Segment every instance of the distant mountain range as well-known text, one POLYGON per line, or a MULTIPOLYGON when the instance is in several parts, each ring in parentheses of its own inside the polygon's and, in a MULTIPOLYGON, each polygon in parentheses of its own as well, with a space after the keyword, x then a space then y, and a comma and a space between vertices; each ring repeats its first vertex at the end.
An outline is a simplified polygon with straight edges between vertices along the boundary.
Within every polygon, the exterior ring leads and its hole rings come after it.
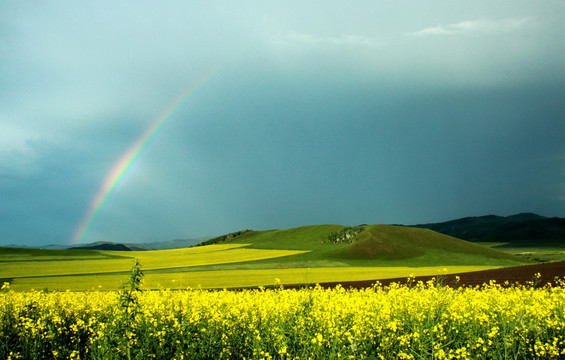
POLYGON ((475 242, 498 242, 509 243, 502 246, 511 247, 529 246, 548 247, 565 247, 565 218, 548 218, 532 213, 523 213, 505 217, 493 215, 475 217, 467 217, 445 222, 411 225, 410 227, 424 228, 465 240, 475 242))
POLYGON ((120 251, 132 251, 133 249, 125 245, 120 243, 102 242, 97 242, 93 243, 79 246, 70 247, 69 250, 84 250, 82 249, 91 250, 97 250, 120 251))
MULTIPOLYGON (((93 250, 125 251, 137 251, 158 250, 162 250, 184 248, 194 246, 211 238, 212 237, 200 237, 202 238, 184 239, 176 239, 167 241, 159 242, 135 243, 124 243, 101 241, 90 243, 73 246, 57 245, 53 245, 39 246, 39 248, 48 249, 93 250)), ((7 247, 23 247, 16 245, 4 245, 7 247)))
MULTIPOLYGON (((560 247, 565 248, 565 218, 550 218, 531 213, 522 213, 506 217, 493 215, 462 218, 445 222, 409 225, 403 226, 428 229, 457 238, 473 242, 494 242, 507 243, 501 247, 560 247)), ((77 249, 127 251, 162 250, 184 248, 194 246, 212 238, 211 236, 191 239, 178 239, 161 242, 135 243, 98 242, 73 246, 55 245, 39 246, 45 249, 77 249)), ((8 247, 23 247, 15 245, 4 245, 8 247)))

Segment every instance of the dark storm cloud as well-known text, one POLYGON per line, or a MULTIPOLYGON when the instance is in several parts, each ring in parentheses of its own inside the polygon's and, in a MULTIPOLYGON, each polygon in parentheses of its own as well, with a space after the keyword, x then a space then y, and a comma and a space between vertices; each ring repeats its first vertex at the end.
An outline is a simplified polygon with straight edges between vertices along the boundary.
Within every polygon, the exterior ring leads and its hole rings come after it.
POLYGON ((564 216, 565 186, 565 93, 564 4, 522 1, 461 3, 434 1, 425 6, 412 2, 371 3, 343 6, 338 3, 225 3, 190 4, 86 2, 73 4, 43 3, 5 3, 0 6, 0 185, 0 243, 37 244, 51 242, 68 242, 115 162, 180 93, 207 73, 215 73, 172 116, 170 122, 126 175, 100 213, 85 241, 149 241, 220 234, 243 228, 268 229, 319 223, 417 223, 492 213, 504 215, 530 210, 548 216, 564 216))

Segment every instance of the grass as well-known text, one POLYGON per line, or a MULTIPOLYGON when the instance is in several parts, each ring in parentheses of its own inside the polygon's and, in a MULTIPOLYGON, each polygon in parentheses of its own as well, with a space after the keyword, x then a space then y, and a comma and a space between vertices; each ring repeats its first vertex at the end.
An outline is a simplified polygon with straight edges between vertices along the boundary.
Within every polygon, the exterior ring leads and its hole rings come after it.
POLYGON ((124 258, 124 252, 117 252, 113 254, 109 252, 103 252, 88 250, 75 250, 71 251, 67 250, 51 250, 24 248, 0 247, 0 263, 32 261, 34 262, 41 261, 57 261, 76 260, 99 259, 120 258, 124 258))
POLYGON ((337 281, 350 281, 380 279, 426 275, 440 275, 451 273, 485 270, 493 267, 487 266, 461 266, 448 268, 446 272, 444 267, 339 267, 305 268, 267 269, 237 270, 223 270, 179 273, 169 274, 146 274, 146 285, 152 288, 169 288, 184 289, 188 287, 193 288, 236 288, 274 285, 279 284, 312 284, 337 281))
POLYGON ((95 251, 95 252, 110 255, 106 258, 86 259, 74 259, 70 256, 63 261, 55 260, 34 262, 28 261, 17 262, 13 261, 5 263, 0 269, 0 278, 17 278, 65 275, 96 274, 126 272, 131 268, 132 259, 137 257, 145 270, 180 268, 186 267, 251 261, 299 254, 304 251, 255 249, 245 249, 242 244, 223 244, 206 247, 153 251, 127 252, 128 257, 112 257, 117 252, 95 251))
POLYGON ((146 285, 150 288, 181 288, 201 286, 207 288, 241 287, 273 284, 276 277, 284 284, 297 284, 336 281, 367 280, 413 275, 437 275, 437 268, 448 267, 450 271, 464 267, 467 271, 524 264, 530 260, 437 233, 430 230, 386 225, 375 225, 365 226, 352 243, 328 243, 328 234, 341 231, 345 227, 338 225, 315 225, 283 230, 251 231, 220 244, 191 248, 169 250, 120 252, 116 251, 74 251, 19 249, 0 248, 0 281, 9 281, 14 289, 68 289, 77 290, 102 288, 114 289, 126 278, 134 257, 138 258, 146 275, 146 285))
POLYGON ((220 245, 213 245, 197 248, 191 248, 168 250, 153 252, 144 251, 140 252, 132 252, 132 255, 138 258, 142 263, 145 270, 194 266, 245 262, 286 257, 304 253, 308 250, 270 249, 257 249, 247 248, 245 244, 224 244, 220 245))
POLYGON ((315 225, 283 230, 256 231, 247 233, 231 241, 231 243, 249 243, 249 248, 306 249, 311 250, 310 252, 274 261, 266 260, 261 263, 297 265, 306 264, 312 266, 329 261, 337 262, 345 266, 426 266, 439 264, 444 265, 478 265, 509 266, 522 264, 529 261, 509 254, 435 232, 430 230, 388 225, 370 225, 365 227, 365 231, 359 234, 358 240, 352 244, 331 244, 324 241, 329 233, 339 231, 345 227, 338 225, 315 225))
POLYGON ((502 252, 510 254, 526 261, 537 262, 548 262, 565 261, 565 248, 562 246, 512 246, 512 243, 506 242, 479 242, 477 244, 498 250, 502 252))
MULTIPOLYGON (((143 289, 173 289, 202 288, 206 289, 223 288, 240 288, 262 286, 270 286, 278 284, 289 285, 311 285, 324 282, 369 280, 378 279, 399 278, 412 276, 433 275, 437 276, 454 273, 485 270, 496 268, 495 266, 452 266, 446 268, 442 266, 427 266, 423 267, 330 267, 263 269, 189 271, 155 272, 144 271, 143 289)), ((69 290, 73 291, 88 290, 115 290, 127 279, 129 274, 125 272, 120 274, 83 275, 38 277, 14 279, 11 288, 18 291, 34 289, 39 290, 69 290)))

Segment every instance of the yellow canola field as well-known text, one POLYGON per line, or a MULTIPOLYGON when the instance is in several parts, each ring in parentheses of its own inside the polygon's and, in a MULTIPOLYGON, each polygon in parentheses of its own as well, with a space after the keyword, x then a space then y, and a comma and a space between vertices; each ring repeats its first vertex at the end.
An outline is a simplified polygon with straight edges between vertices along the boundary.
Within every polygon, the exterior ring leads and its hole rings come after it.
POLYGON ((376 287, 363 290, 336 289, 248 291, 158 291, 136 292, 127 300, 113 292, 0 292, 0 359, 125 359, 413 359, 555 359, 565 357, 565 289, 561 286, 540 288, 487 286, 480 288, 452 288, 420 283, 412 287, 395 285, 386 288, 376 287))
MULTIPOLYGON (((485 270, 495 268, 491 266, 455 266, 441 267, 335 267, 313 268, 289 268, 234 270, 224 270, 147 273, 143 281, 143 289, 165 289, 210 288, 214 289, 265 286, 280 284, 313 284, 327 282, 368 280, 430 275, 434 276, 455 273, 485 270)), ((39 277, 33 278, 14 279, 11 286, 14 290, 49 289, 80 291, 85 290, 115 290, 128 278, 128 274, 102 274, 96 275, 39 277)), ((131 267, 131 262, 127 264, 131 267)))
POLYGON ((67 260, 6 262, 0 268, 0 278, 13 278, 68 275, 93 274, 120 272, 126 272, 131 269, 132 259, 137 257, 145 270, 177 268, 234 263, 274 258, 299 254, 306 252, 298 250, 278 250, 248 249, 243 247, 247 244, 220 244, 201 247, 168 250, 150 251, 116 252, 105 252, 112 255, 121 256, 121 258, 112 258, 88 260, 83 259, 77 260, 71 258, 67 260))
POLYGON ((288 285, 293 284, 312 284, 328 282, 356 281, 395 278, 403 278, 411 276, 435 275, 444 275, 450 273, 456 273, 492 269, 492 266, 454 266, 449 268, 441 267, 332 267, 310 268, 262 269, 238 270, 224 270, 161 274, 148 274, 143 285, 149 288, 181 289, 192 288, 210 288, 214 289, 265 286, 270 286, 280 284, 288 285))

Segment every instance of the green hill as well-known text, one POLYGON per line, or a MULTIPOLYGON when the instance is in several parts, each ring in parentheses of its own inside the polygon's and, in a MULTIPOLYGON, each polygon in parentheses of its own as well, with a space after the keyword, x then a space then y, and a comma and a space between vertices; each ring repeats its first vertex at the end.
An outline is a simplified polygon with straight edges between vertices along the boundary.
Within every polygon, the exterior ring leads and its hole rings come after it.
POLYGON ((170 288, 181 289, 202 287, 207 288, 242 287, 273 285, 278 282, 282 284, 308 284, 323 282, 370 280, 422 275, 437 275, 444 271, 456 272, 475 271, 522 264, 528 261, 515 256, 425 229, 388 225, 366 225, 354 227, 335 225, 314 225, 282 230, 254 231, 246 230, 224 235, 205 242, 216 245, 167 250, 138 251, 76 250, 53 250, 0 248, 0 283, 9 282, 14 290, 40 289, 80 290, 95 289, 116 289, 126 280, 133 258, 139 258, 146 276, 144 285, 147 289, 170 288))
POLYGON ((448 265, 515 265, 524 261, 512 255, 426 229, 389 225, 365 225, 355 236, 336 243, 330 240, 331 234, 337 234, 351 228, 338 225, 314 225, 282 230, 254 231, 244 231, 236 236, 229 236, 223 239, 219 238, 221 242, 249 244, 248 248, 267 249, 279 249, 310 250, 310 252, 281 259, 262 261, 266 263, 276 262, 290 266, 302 266, 306 263, 310 266, 331 266, 340 264, 346 266, 415 266, 448 265))
POLYGON ((477 217, 469 217, 440 223, 436 223, 413 225, 413 227, 430 229, 448 235, 474 242, 493 242, 506 243, 505 247, 565 247, 565 218, 548 218, 530 213, 524 213, 506 217, 492 215, 477 217))
POLYGON ((565 218, 549 218, 545 219, 533 220, 510 224, 501 228, 497 231, 483 237, 481 241, 490 242, 507 242, 506 247, 529 247, 533 246, 558 247, 565 248, 565 218))
POLYGON ((77 260, 85 259, 89 260, 121 258, 121 256, 106 252, 86 249, 78 249, 74 250, 64 249, 43 249, 27 248, 5 247, 0 247, 0 263, 14 262, 14 263, 23 261, 28 262, 56 261, 77 260))
POLYGON ((79 246, 74 246, 68 249, 71 250, 98 250, 119 251, 132 251, 132 249, 123 244, 119 243, 103 242, 98 242, 96 243, 79 246))
POLYGON ((423 224, 411 225, 413 227, 430 229, 447 235, 466 240, 476 242, 483 242, 483 238, 501 230, 509 226, 527 221, 537 220, 546 218, 529 212, 506 217, 494 215, 490 215, 474 217, 467 217, 444 222, 423 224))

